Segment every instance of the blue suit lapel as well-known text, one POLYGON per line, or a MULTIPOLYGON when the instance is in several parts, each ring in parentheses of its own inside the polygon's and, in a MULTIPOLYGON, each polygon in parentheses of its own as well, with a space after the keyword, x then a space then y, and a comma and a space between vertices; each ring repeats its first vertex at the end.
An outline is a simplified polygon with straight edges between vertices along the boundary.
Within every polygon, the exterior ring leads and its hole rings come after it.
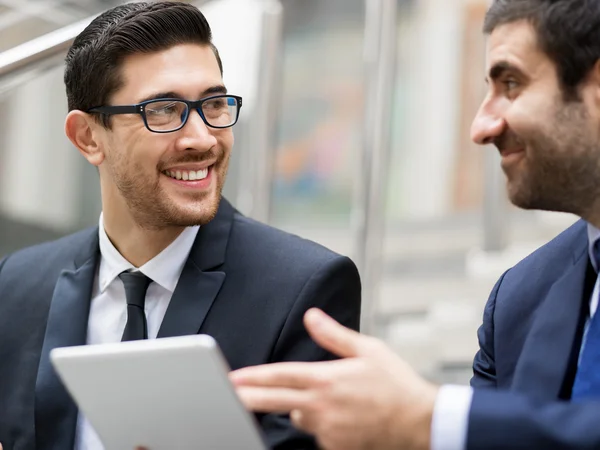
POLYGON ((52 367, 49 356, 53 348, 86 344, 87 328, 91 297, 99 251, 98 246, 98 232, 96 227, 90 240, 90 244, 80 255, 71 269, 62 271, 55 286, 48 315, 47 326, 38 371, 35 390, 35 418, 37 450, 56 449, 73 449, 77 415, 77 408, 52 367))
POLYGON ((235 210, 226 200, 222 198, 218 213, 211 222, 201 227, 184 268, 158 333, 158 338, 167 337, 198 334, 225 280, 225 272, 216 270, 223 265, 225 261, 227 245, 232 225, 235 210))
POLYGON ((588 273, 589 261, 587 249, 587 238, 585 238, 585 246, 578 246, 573 262, 563 276, 554 283, 536 313, 536 317, 526 339, 515 373, 513 389, 523 392, 536 399, 557 399, 560 393, 571 363, 571 359, 574 343, 578 342, 578 333, 582 309, 589 299, 583 297, 591 294, 586 287, 586 274, 588 273))

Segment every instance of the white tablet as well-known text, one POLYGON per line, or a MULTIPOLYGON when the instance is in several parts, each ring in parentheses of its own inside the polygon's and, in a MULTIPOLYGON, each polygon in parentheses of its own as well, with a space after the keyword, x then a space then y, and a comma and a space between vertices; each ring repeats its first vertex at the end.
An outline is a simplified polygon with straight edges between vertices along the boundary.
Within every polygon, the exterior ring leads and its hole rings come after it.
POLYGON ((205 335, 198 335, 108 344, 59 348, 51 351, 50 358, 58 374, 83 413, 95 429, 107 450, 133 450, 137 446, 144 446, 151 450, 218 450, 223 449, 266 450, 253 415, 245 410, 227 376, 229 368, 214 339, 205 335))

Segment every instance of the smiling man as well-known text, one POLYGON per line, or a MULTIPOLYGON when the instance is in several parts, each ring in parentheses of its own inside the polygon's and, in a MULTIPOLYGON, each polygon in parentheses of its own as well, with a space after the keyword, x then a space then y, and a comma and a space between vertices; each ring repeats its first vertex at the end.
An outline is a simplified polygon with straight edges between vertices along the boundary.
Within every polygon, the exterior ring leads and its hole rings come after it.
MULTIPOLYGON (((99 226, 56 241, 19 251, 0 261, 0 438, 5 450, 102 449, 93 428, 77 410, 49 364, 49 351, 56 347, 204 333, 215 337, 232 369, 277 361, 315 361, 334 357, 311 341, 302 325, 303 313, 317 305, 351 328, 358 329, 360 308, 360 280, 353 262, 318 245, 245 218, 221 196, 234 140, 233 129, 242 108, 242 98, 227 92, 222 79, 223 67, 204 16, 192 5, 175 2, 141 3, 121 5, 99 16, 78 36, 67 55, 65 74, 69 111, 65 125, 66 135, 87 161, 98 168, 102 199, 99 226)), ((265 414, 257 416, 271 448, 314 449, 315 440, 291 426, 286 415, 265 414)))
POLYGON ((511 202, 522 208, 574 213, 582 219, 502 275, 490 295, 478 335, 480 348, 474 360, 474 374, 470 386, 433 386, 418 375, 381 342, 345 329, 318 311, 306 313, 307 326, 316 341, 345 360, 314 363, 287 363, 240 369, 231 375, 247 407, 260 411, 290 411, 298 427, 316 434, 324 450, 394 449, 443 450, 547 449, 600 449, 600 316, 598 312, 600 253, 600 0, 494 0, 486 16, 488 90, 472 126, 473 141, 500 152, 511 202))

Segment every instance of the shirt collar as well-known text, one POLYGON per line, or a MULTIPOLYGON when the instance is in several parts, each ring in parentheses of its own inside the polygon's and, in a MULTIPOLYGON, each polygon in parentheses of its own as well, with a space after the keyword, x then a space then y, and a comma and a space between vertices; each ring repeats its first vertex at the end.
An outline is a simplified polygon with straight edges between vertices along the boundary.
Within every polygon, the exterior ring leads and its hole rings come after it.
POLYGON ((596 263, 596 259, 594 255, 594 245, 600 238, 600 229, 599 229, 588 223, 587 225, 588 243, 588 247, 589 257, 594 268, 596 272, 598 272, 598 268, 596 263))
POLYGON ((138 270, 164 288, 173 293, 199 230, 200 226, 188 227, 167 247, 163 251, 139 268, 136 268, 122 256, 109 239, 104 228, 102 213, 99 222, 99 242, 101 257, 99 271, 99 286, 102 293, 123 271, 132 270, 138 270))

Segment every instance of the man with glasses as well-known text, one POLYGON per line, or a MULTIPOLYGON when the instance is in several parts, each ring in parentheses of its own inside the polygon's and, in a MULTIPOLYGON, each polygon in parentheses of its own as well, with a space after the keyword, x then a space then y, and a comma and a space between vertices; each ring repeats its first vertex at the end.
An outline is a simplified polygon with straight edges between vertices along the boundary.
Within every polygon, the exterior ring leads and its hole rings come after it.
MULTIPOLYGON (((103 447, 91 426, 77 410, 50 365, 49 354, 51 348, 203 333, 215 337, 232 369, 271 362, 333 359, 333 354, 320 349, 308 336, 302 325, 302 316, 311 306, 318 306, 349 327, 358 329, 360 305, 360 280, 353 262, 320 246, 266 226, 240 215, 221 195, 234 139, 232 130, 242 107, 242 98, 228 93, 222 79, 222 63, 211 41, 211 31, 203 15, 190 4, 174 2, 140 3, 120 5, 99 16, 78 36, 67 55, 65 76, 69 110, 65 125, 66 135, 87 161, 98 168, 103 208, 98 227, 53 242, 16 252, 0 262, 0 440, 6 450, 43 449, 99 449, 103 447)), ((291 426, 287 415, 257 415, 271 448, 315 448, 314 439, 291 426)))

